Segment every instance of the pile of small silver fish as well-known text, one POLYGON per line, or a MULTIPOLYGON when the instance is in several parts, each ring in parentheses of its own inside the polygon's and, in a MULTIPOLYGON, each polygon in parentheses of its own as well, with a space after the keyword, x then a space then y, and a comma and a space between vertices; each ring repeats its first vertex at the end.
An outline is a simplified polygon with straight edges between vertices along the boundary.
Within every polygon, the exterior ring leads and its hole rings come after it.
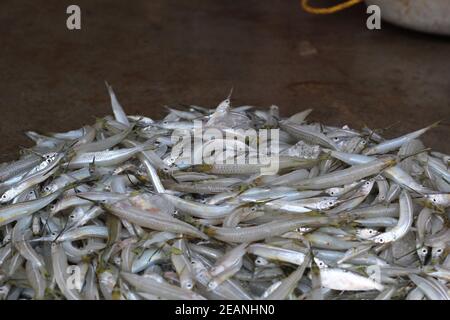
MULTIPOLYGON (((427 149, 419 139, 436 124, 393 139, 382 138, 387 129, 336 127, 308 121, 309 109, 281 119, 277 105, 264 110, 249 106, 231 106, 230 96, 213 109, 183 104, 167 107, 168 115, 161 121, 138 115, 126 115, 111 87, 107 84, 113 113, 79 129, 61 133, 25 132, 36 145, 21 149, 19 160, 0 165, 0 299, 82 299, 97 300, 187 299, 288 300, 369 299, 448 300, 450 284, 449 227, 450 186, 449 155, 427 149), (227 149, 236 145, 243 130, 278 129, 277 147, 278 170, 273 174, 261 174, 261 163, 192 163, 188 157, 174 156, 173 150, 185 146, 186 141, 173 140, 174 131, 192 132, 195 122, 228 134, 218 139, 227 149)), ((240 144, 242 154, 249 155, 250 141, 246 138, 240 144)))

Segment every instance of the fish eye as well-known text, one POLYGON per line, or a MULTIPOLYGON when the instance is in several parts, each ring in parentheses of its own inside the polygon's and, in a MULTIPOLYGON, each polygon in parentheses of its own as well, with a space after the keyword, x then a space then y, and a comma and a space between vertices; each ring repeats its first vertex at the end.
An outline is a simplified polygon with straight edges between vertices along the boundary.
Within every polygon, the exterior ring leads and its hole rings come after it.
POLYGON ((333 191, 331 191, 330 194, 333 195, 336 193, 333 191))
POLYGON ((51 159, 49 159, 45 160, 49 163, 51 162, 51 159))
POLYGON ((373 230, 370 229, 368 230, 369 234, 373 234, 373 230))
POLYGON ((49 206, 50 210, 55 210, 56 208, 56 206, 52 204, 52 205, 49 206))
POLYGON ((187 283, 186 286, 187 289, 192 289, 193 286, 192 283, 187 283))
POLYGON ((51 236, 56 236, 57 234, 57 232, 53 232, 52 231, 51 236))
POLYGON ((379 238, 378 241, 380 243, 384 243, 384 239, 383 238, 379 238))
POLYGON ((3 194, 2 197, 2 199, 6 199, 7 198, 6 194, 3 194))
POLYGON ((334 141, 338 141, 340 139, 338 137, 334 137, 333 139, 334 141))
POLYGON ((368 181, 366 181, 365 184, 368 185, 371 183, 368 181))
POLYGON ((331 206, 332 204, 333 206, 333 202, 331 200, 328 204, 331 206))
POLYGON ((367 143, 365 142, 367 141, 363 140, 362 139, 361 144, 365 145, 367 143))
POLYGON ((69 217, 72 219, 76 218, 75 217, 75 215, 71 214, 69 217))
POLYGON ((422 253, 426 254, 428 251, 426 248, 423 248, 422 251, 422 253))
POLYGON ((163 121, 163 124, 166 125, 170 122, 167 121, 163 121))
POLYGON ((444 249, 440 248, 436 250, 437 253, 441 253, 444 251, 442 250, 444 249))
POLYGON ((252 206, 254 207, 251 207, 251 211, 254 212, 257 210, 256 206, 252 206))

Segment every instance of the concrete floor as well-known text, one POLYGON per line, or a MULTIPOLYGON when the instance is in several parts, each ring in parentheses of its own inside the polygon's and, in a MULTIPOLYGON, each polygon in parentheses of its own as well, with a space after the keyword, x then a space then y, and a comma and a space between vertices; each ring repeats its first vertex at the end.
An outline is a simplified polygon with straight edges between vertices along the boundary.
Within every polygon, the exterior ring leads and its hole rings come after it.
POLYGON ((30 146, 23 134, 24 130, 61 131, 77 128, 111 112, 104 80, 110 81, 128 114, 161 115, 165 104, 180 103, 214 106, 234 87, 234 105, 249 104, 260 106, 279 105, 284 115, 314 107, 312 119, 340 125, 348 124, 359 129, 365 122, 373 128, 382 128, 399 121, 386 135, 393 136, 420 128, 438 120, 445 120, 441 126, 428 133, 424 139, 428 146, 450 153, 450 39, 411 32, 383 23, 381 31, 370 31, 365 28, 365 7, 361 5, 330 16, 314 16, 302 12, 298 0, 283 1, 257 0, 252 1, 162 0, 107 1, 93 0, 62 1, 56 0, 33 1, 3 0, 0 6, 0 132, 3 140, 0 146, 0 161, 16 158, 18 146, 30 146), (82 31, 66 30, 66 7, 73 3, 80 5, 82 12, 82 31))

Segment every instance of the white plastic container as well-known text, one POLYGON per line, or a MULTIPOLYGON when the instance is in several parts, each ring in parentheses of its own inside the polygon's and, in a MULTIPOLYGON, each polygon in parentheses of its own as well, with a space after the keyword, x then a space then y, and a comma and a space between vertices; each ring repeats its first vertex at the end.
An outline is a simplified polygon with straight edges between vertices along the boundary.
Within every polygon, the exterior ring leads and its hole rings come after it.
POLYGON ((368 5, 378 5, 381 10, 381 18, 387 21, 400 26, 420 31, 444 35, 450 35, 450 0, 365 0, 368 5))

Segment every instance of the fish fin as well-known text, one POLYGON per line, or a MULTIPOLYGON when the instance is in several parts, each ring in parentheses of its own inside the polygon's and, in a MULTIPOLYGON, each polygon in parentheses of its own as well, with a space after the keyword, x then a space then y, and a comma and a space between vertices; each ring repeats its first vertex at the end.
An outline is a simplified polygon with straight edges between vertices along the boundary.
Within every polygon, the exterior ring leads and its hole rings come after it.
POLYGON ((130 124, 127 118, 123 108, 119 102, 112 88, 106 80, 105 83, 107 89, 110 96, 112 109, 116 120, 117 121, 127 126, 131 125, 130 124))

